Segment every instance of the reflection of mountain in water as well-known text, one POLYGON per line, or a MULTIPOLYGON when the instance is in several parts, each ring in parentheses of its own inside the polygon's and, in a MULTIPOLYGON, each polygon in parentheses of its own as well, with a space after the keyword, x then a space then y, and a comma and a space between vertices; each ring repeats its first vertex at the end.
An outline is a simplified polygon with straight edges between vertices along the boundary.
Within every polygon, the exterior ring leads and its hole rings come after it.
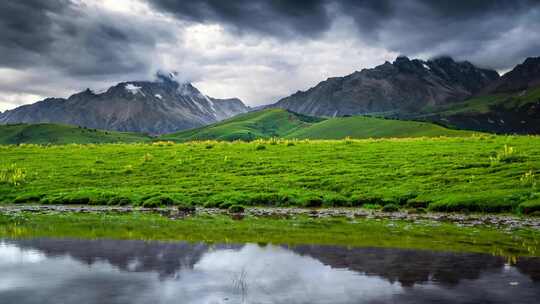
POLYGON ((495 271, 502 268, 505 262, 504 258, 480 254, 462 253, 454 253, 378 248, 356 248, 350 249, 338 247, 300 246, 292 249, 297 253, 310 256, 333 268, 345 268, 370 275, 375 275, 386 278, 391 282, 399 281, 403 286, 411 286, 416 283, 425 283, 431 281, 436 281, 440 283, 454 285, 463 279, 478 279, 483 271, 495 271))
MULTIPOLYGON (((462 280, 477 280, 484 272, 501 272, 505 264, 505 258, 483 254, 438 252, 398 249, 370 248, 348 248, 333 246, 315 246, 307 245, 286 248, 298 254, 311 257, 332 268, 345 269, 368 275, 382 277, 392 283, 399 282, 403 287, 433 281, 439 284, 456 285, 462 280)), ((210 247, 204 244, 152 242, 138 241, 94 240, 37 239, 33 240, 16 240, 7 242, 23 249, 39 250, 48 256, 68 255, 88 265, 101 261, 106 261, 124 271, 141 272, 157 272, 162 277, 173 276, 183 269, 192 269, 195 264, 199 262, 204 254, 212 250, 231 249, 242 249, 241 245, 219 245, 210 247)), ((515 266, 521 272, 536 282, 540 282, 540 258, 520 258, 515 266)))
MULTIPOLYGON (((22 249, 29 249, 38 250, 49 256, 53 256, 68 255, 86 264, 90 265, 100 261, 106 261, 124 271, 143 272, 148 272, 153 271, 158 273, 163 277, 175 275, 181 269, 191 269, 195 263, 199 261, 202 255, 211 249, 208 245, 200 243, 194 244, 184 243, 149 242, 133 240, 115 241, 117 240, 82 240, 60 239, 36 239, 34 240, 17 240, 8 242, 16 245, 22 249)), ((215 249, 226 248, 223 246, 219 246, 215 249)))

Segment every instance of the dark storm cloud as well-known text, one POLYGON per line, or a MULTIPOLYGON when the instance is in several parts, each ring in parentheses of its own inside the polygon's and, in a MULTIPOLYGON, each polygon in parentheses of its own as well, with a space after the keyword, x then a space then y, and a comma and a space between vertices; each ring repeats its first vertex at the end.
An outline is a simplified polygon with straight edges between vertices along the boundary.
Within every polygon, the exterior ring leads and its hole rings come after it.
POLYGON ((230 1, 214 0, 192 1, 158 0, 148 0, 158 9, 171 13, 180 19, 203 23, 218 23, 231 26, 236 30, 241 32, 248 31, 255 31, 260 33, 288 37, 298 33, 307 36, 314 36, 323 32, 330 26, 331 20, 323 1, 317 0, 292 1, 282 0, 269 1, 253 0, 240 0, 230 1))
POLYGON ((170 13, 180 19, 204 23, 219 23, 241 32, 253 32, 285 39, 296 39, 300 37, 314 38, 327 31, 336 17, 345 16, 353 18, 358 30, 357 34, 367 42, 404 54, 413 55, 421 54, 430 56, 449 55, 464 59, 470 59, 483 65, 503 69, 514 65, 528 56, 540 55, 538 50, 540 45, 539 39, 532 39, 527 35, 538 31, 540 27, 540 1, 530 0, 467 0, 459 1, 405 0, 401 1, 385 0, 322 0, 300 1, 270 0, 244 0, 232 1, 210 0, 193 1, 169 0, 148 0, 157 9, 170 13), (491 50, 496 48, 505 50, 498 52, 491 50))
POLYGON ((27 0, 21 1, 7 0, 0 2, 0 66, 21 69, 43 66, 49 66, 57 70, 61 70, 72 75, 87 76, 109 74, 128 73, 147 68, 149 63, 147 59, 142 53, 155 45, 155 35, 165 36, 151 27, 141 27, 139 23, 124 17, 89 8, 82 4, 67 0, 27 0))

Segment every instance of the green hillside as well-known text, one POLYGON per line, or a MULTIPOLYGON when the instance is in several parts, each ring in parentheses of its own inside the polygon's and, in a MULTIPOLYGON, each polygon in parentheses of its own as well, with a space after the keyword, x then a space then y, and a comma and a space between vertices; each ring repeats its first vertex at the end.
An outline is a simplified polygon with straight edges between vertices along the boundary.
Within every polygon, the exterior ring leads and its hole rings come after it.
POLYGON ((239 140, 252 140, 260 138, 282 137, 295 131, 309 127, 313 124, 325 119, 311 117, 289 112, 281 109, 270 109, 261 111, 243 114, 227 120, 218 123, 203 127, 162 136, 161 139, 174 141, 211 140, 222 140, 226 141, 239 140))
POLYGON ((161 139, 179 142, 198 140, 250 140, 275 137, 305 139, 342 139, 347 137, 358 138, 397 137, 446 136, 469 136, 473 132, 448 129, 435 124, 420 122, 393 120, 360 116, 324 119, 311 117, 290 112, 280 109, 269 109, 242 115, 216 124, 200 128, 162 136, 161 139))
POLYGON ((449 116, 457 114, 485 114, 491 112, 494 107, 500 107, 501 109, 510 110, 538 102, 540 99, 540 87, 517 93, 503 93, 491 95, 479 96, 472 98, 460 103, 455 103, 446 107, 425 109, 425 112, 431 113, 435 113, 446 116, 449 116))
POLYGON ((150 137, 141 134, 105 131, 93 129, 82 128, 73 126, 53 124, 15 124, 11 125, 4 125, 0 126, 0 144, 19 144, 23 143, 34 144, 67 144, 74 143, 78 144, 97 143, 110 143, 121 142, 125 143, 149 141, 150 137))
POLYGON ((383 119, 361 116, 353 116, 355 117, 334 118, 323 121, 306 128, 291 133, 285 136, 289 138, 308 139, 340 139, 348 137, 353 138, 372 138, 395 137, 412 137, 463 136, 470 136, 473 132, 448 129, 435 124, 419 122, 383 119))

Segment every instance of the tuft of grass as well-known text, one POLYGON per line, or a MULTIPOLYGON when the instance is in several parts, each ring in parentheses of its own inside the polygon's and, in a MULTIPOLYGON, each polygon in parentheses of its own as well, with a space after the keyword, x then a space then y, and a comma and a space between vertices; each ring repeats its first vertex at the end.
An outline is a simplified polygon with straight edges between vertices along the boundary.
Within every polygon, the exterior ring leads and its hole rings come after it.
POLYGON ((13 164, 10 165, 4 168, 0 168, 0 184, 7 184, 11 186, 18 186, 25 182, 26 180, 26 171, 23 169, 13 164))
POLYGON ((142 162, 144 163, 148 163, 152 161, 154 158, 154 156, 153 155, 149 153, 145 153, 142 158, 142 162))

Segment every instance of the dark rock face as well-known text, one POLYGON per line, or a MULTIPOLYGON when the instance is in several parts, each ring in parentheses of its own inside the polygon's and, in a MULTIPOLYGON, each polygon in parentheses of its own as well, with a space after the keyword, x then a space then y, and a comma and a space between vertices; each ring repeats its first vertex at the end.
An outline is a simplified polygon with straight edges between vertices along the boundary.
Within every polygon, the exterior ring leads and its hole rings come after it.
POLYGON ((526 59, 523 63, 518 65, 511 71, 504 75, 495 83, 487 88, 486 93, 508 93, 517 92, 540 86, 540 57, 532 57, 526 59))
POLYGON ((528 96, 528 94, 540 88, 540 57, 526 59, 523 63, 518 65, 511 71, 502 76, 499 80, 482 90, 478 95, 484 97, 487 101, 495 95, 506 97, 499 102, 487 105, 488 110, 482 111, 469 111, 448 115, 445 113, 431 115, 429 120, 438 122, 447 126, 481 131, 503 133, 534 134, 540 134, 540 98, 534 94, 528 96))
POLYGON ((179 83, 172 77, 158 76, 158 81, 152 82, 142 81, 124 82, 110 88, 104 92, 97 93, 88 89, 72 96, 67 99, 57 98, 49 98, 34 104, 22 106, 10 111, 0 114, 0 124, 17 123, 60 123, 109 130, 162 134, 206 125, 249 111, 247 107, 238 99, 215 99, 204 95, 197 89, 189 83, 179 83))
POLYGON ((399 57, 392 63, 387 62, 373 69, 366 69, 344 77, 330 78, 305 92, 300 91, 275 103, 272 107, 284 108, 296 112, 316 116, 338 116, 377 113, 393 115, 414 112, 426 106, 438 106, 454 102, 462 101, 473 95, 498 79, 499 75, 495 71, 478 68, 468 62, 456 62, 447 56, 428 61, 412 60, 406 57, 399 57))

